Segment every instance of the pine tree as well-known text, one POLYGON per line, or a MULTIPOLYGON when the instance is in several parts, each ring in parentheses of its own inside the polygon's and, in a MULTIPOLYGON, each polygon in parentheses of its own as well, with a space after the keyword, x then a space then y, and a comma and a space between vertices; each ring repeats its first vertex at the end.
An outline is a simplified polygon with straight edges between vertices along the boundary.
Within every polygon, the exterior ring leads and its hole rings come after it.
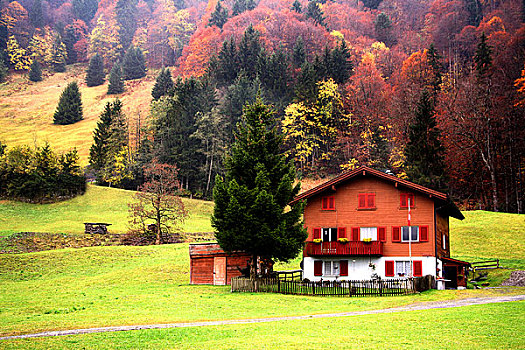
POLYGON ((227 9, 223 6, 221 1, 219 0, 216 6, 214 11, 211 15, 208 25, 210 27, 214 25, 221 29, 228 19, 228 13, 227 9))
POLYGON ((42 76, 42 72, 40 63, 36 60, 33 60, 29 73, 29 80, 34 82, 38 82, 43 80, 42 76))
POLYGON ((163 68, 158 75, 154 86, 152 90, 152 96, 154 100, 156 100, 163 96, 168 95, 173 88, 174 84, 172 78, 169 68, 163 68))
POLYGON ((43 28, 44 24, 43 12, 42 5, 42 1, 40 0, 34 0, 31 10, 29 14, 29 17, 33 26, 36 28, 43 28))
POLYGON ((304 42, 301 35, 296 39, 296 41, 293 48, 293 62, 296 67, 301 67, 302 65, 306 60, 306 52, 304 46, 304 42))
POLYGON ((110 135, 111 125, 113 118, 113 107, 111 102, 107 102, 98 122, 96 128, 93 133, 93 143, 91 147, 90 146, 89 162, 91 168, 99 178, 98 173, 105 167, 108 157, 108 142, 110 135))
POLYGON ((118 30, 121 49, 121 54, 123 54, 130 46, 134 35, 137 28, 136 8, 137 0, 118 0, 115 7, 116 17, 118 25, 119 30, 118 30))
POLYGON ((302 7, 301 3, 297 0, 294 0, 293 5, 292 3, 291 10, 292 10, 298 13, 302 13, 302 7))
POLYGON ((377 9, 380 4, 383 1, 381 0, 364 0, 362 1, 364 6, 371 9, 377 9))
POLYGON ((87 25, 92 20, 98 8, 98 0, 72 0, 73 11, 77 18, 82 19, 87 25))
POLYGON ((251 24, 245 31, 238 48, 238 56, 237 54, 239 65, 237 70, 244 70, 244 71, 250 79, 254 79, 256 75, 257 71, 257 65, 262 49, 259 39, 260 33, 256 30, 255 30, 251 24))
POLYGON ((331 62, 329 66, 330 68, 329 77, 333 78, 337 84, 344 84, 350 77, 353 69, 353 65, 350 59, 351 55, 344 39, 340 41, 340 45, 334 48, 331 52, 331 56, 330 58, 331 62))
POLYGON ((87 71, 85 80, 88 87, 92 87, 102 85, 105 79, 104 67, 104 63, 102 58, 98 53, 91 57, 87 71))
POLYGON ((8 74, 8 69, 4 63, 4 62, 1 58, 0 60, 0 82, 4 82, 8 74))
POLYGON ((236 44, 234 38, 230 36, 230 39, 224 41, 220 51, 217 57, 217 66, 214 72, 216 78, 219 85, 226 86, 231 84, 236 78, 238 74, 239 65, 238 60, 238 54, 236 44))
POLYGON ((122 71, 121 66, 119 62, 116 62, 112 68, 110 74, 107 94, 118 94, 123 93, 125 89, 124 85, 124 81, 122 75, 122 71))
POLYGON ((66 66, 67 52, 66 48, 64 44, 58 36, 54 43, 52 50, 52 57, 51 64, 55 72, 66 72, 66 66))
POLYGON ((382 12, 377 15, 375 22, 375 32, 377 40, 381 42, 390 47, 396 43, 392 34, 392 23, 389 16, 382 12))
POLYGON ((300 184, 293 185, 295 178, 295 170, 292 163, 286 161, 286 155, 281 151, 282 137, 274 124, 275 117, 272 111, 259 99, 252 105, 246 106, 243 121, 238 127, 236 139, 225 162, 226 174, 225 178, 217 176, 214 191, 215 206, 212 221, 218 243, 227 252, 244 251, 252 255, 252 264, 250 274, 253 278, 257 273, 257 262, 259 257, 266 260, 271 259, 286 261, 295 257, 301 250, 307 235, 301 220, 303 205, 299 203, 291 206, 287 204, 299 193, 300 184))
POLYGON ((432 70, 433 77, 432 78, 432 85, 434 93, 438 92, 441 88, 443 67, 440 61, 441 57, 432 43, 427 51, 427 60, 432 70))
POLYGON ((145 59, 141 49, 137 47, 130 46, 124 57, 122 68, 122 73, 124 80, 129 80, 143 78, 146 74, 146 70, 145 59))
POLYGON ((311 18, 316 24, 327 27, 326 26, 325 19, 323 12, 318 3, 316 0, 309 0, 308 5, 306 13, 306 18, 311 18))
POLYGON ((482 79, 490 75, 491 70, 492 66, 492 48, 487 42, 487 38, 484 32, 483 32, 480 38, 480 41, 477 47, 474 58, 475 66, 478 78, 482 79))
POLYGON ((83 119, 82 103, 81 99, 81 95, 76 82, 70 82, 61 94, 57 108, 54 114, 54 124, 64 125, 71 124, 75 123, 83 119))
POLYGON ((469 14, 468 21, 468 25, 474 26, 475 27, 479 26, 480 23, 483 18, 482 4, 481 4, 480 0, 466 0, 466 8, 469 14))
POLYGON ((441 143, 440 138, 440 131, 437 127, 434 108, 433 100, 430 94, 426 91, 424 91, 417 106, 415 117, 410 127, 409 136, 409 140, 405 148, 406 164, 406 172, 410 180, 418 184, 438 190, 442 191, 446 190, 446 182, 444 160, 443 156, 444 148, 441 143))

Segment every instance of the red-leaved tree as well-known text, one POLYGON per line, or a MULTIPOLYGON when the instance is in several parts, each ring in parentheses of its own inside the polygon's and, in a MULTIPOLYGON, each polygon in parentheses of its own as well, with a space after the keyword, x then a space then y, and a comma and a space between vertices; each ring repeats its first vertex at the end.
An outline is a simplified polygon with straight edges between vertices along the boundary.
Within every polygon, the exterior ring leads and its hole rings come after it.
POLYGON ((182 201, 178 195, 180 191, 180 185, 177 179, 177 168, 173 165, 159 163, 154 159, 150 164, 144 167, 144 176, 146 180, 134 197, 134 202, 128 204, 130 220, 130 233, 142 236, 155 235, 155 244, 162 244, 166 234, 180 233, 182 224, 187 214, 182 201))

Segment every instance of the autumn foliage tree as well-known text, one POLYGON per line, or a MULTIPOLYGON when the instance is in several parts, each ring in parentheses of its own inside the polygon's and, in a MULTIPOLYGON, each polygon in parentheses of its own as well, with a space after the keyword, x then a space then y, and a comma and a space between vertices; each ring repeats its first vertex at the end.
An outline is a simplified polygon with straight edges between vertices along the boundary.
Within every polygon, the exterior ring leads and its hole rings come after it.
POLYGON ((130 225, 130 232, 137 235, 147 236, 151 236, 155 244, 161 244, 165 241, 168 234, 180 233, 182 224, 187 216, 187 212, 181 199, 178 195, 180 192, 180 185, 177 179, 177 168, 173 165, 159 163, 157 160, 153 160, 151 164, 144 167, 144 175, 146 180, 134 197, 134 202, 128 204, 129 209, 130 225), (148 229, 149 224, 154 224, 153 229, 148 229))

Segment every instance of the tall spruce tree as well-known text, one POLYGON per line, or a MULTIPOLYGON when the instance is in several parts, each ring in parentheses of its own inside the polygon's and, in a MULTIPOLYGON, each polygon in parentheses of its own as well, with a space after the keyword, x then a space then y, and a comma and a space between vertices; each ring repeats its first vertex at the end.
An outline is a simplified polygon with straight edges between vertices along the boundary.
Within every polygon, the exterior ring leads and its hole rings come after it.
POLYGON ((325 18, 322 10, 317 0, 310 0, 308 3, 306 14, 306 18, 310 18, 317 24, 326 27, 325 18))
POLYGON ((257 73, 257 65, 262 49, 261 44, 259 38, 261 34, 250 25, 245 31, 243 36, 239 44, 237 57, 239 63, 238 70, 244 70, 249 79, 254 79, 257 73))
POLYGON ((381 42, 390 47, 395 44, 395 39, 392 33, 392 23, 388 15, 382 12, 378 14, 374 23, 375 25, 375 32, 377 40, 381 42))
POLYGON ((444 159, 444 148, 441 143, 440 138, 440 131, 437 127, 435 116, 433 97, 426 91, 424 91, 418 103, 414 120, 410 126, 409 135, 409 140, 405 148, 406 164, 406 172, 410 180, 418 184, 438 190, 445 191, 447 187, 446 182, 444 159))
POLYGON ((137 28, 137 7, 136 9, 137 1, 135 0, 118 0, 115 7, 116 16, 118 27, 119 38, 121 49, 121 54, 123 54, 130 46, 134 35, 137 28))
POLYGON ((238 72, 239 63, 238 62, 238 54, 236 45, 235 40, 232 35, 229 40, 225 40, 218 54, 217 59, 217 66, 214 72, 217 82, 222 86, 226 86, 232 83, 236 79, 238 72))
POLYGON ((36 28, 43 28, 44 24, 44 19, 42 5, 42 1, 40 0, 34 0, 31 10, 29 13, 29 17, 33 26, 36 28))
POLYGON ((53 45, 52 50, 52 57, 51 64, 55 72, 65 72, 66 70, 67 51, 65 46, 60 37, 57 37, 53 45))
POLYGON ((91 57, 87 71, 85 80, 88 87, 98 86, 103 84, 105 79, 104 66, 103 58, 98 53, 91 57))
POLYGON ((124 80, 129 80, 143 78, 146 74, 146 66, 145 59, 143 53, 141 49, 137 47, 130 46, 125 55, 122 66, 122 72, 124 80))
POLYGON ((42 77, 42 72, 40 64, 36 59, 34 59, 31 65, 29 73, 29 80, 34 82, 38 82, 43 80, 42 77))
POLYGON ((122 75, 122 71, 121 66, 119 62, 116 62, 112 68, 110 74, 107 94, 118 94, 123 93, 125 89, 122 75))
POLYGON ((57 108, 54 114, 54 124, 64 125, 71 124, 75 123, 83 119, 83 114, 81 96, 78 86, 77 82, 70 82, 61 94, 57 108))
POLYGON ((491 71, 492 65, 492 47, 488 44, 486 34, 483 32, 480 38, 480 42, 478 43, 474 58, 475 66, 478 79, 483 79, 489 77, 491 71))
POLYGON ((306 53, 302 36, 298 36, 294 45, 293 50, 292 56, 294 65, 299 68, 303 65, 302 64, 306 61, 306 53))
POLYGON ((432 43, 427 51, 427 60, 431 68, 433 76, 432 75, 432 80, 431 85, 432 83, 433 92, 436 93, 441 89, 443 67, 441 61, 441 57, 432 43))
POLYGON ((254 104, 245 107, 242 123, 239 123, 235 141, 225 161, 226 177, 217 176, 214 191, 215 206, 212 221, 218 243, 226 252, 244 251, 252 255, 250 275, 254 277, 257 273, 257 258, 287 261, 295 257, 301 250, 307 235, 301 219, 303 207, 301 202, 289 206, 290 201, 297 195, 300 189, 300 184, 293 185, 295 178, 295 171, 293 163, 286 161, 286 155, 281 151, 282 138, 275 125, 274 113, 258 98, 254 104))
POLYGON ((8 68, 5 64, 3 60, 0 56, 0 82, 4 82, 8 74, 8 68))
POLYGON ((99 178, 99 174, 105 167, 108 157, 108 141, 110 136, 112 120, 113 120, 113 102, 107 102, 93 133, 93 143, 90 148, 89 159, 90 168, 95 172, 95 175, 99 178))
POLYGON ((172 89, 173 89, 174 85, 171 74, 169 68, 162 68, 157 77, 156 81, 152 90, 152 96, 154 100, 158 100, 161 97, 169 94, 172 89))
POLYGON ((216 26, 221 29, 228 19, 228 12, 226 8, 222 5, 222 1, 219 0, 216 6, 214 11, 211 15, 208 25, 210 27, 215 25, 216 26))

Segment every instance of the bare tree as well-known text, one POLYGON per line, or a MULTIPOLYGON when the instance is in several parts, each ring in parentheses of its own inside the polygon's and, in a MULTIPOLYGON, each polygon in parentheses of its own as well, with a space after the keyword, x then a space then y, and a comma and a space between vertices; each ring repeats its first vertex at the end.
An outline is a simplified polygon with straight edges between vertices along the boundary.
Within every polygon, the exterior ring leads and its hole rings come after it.
POLYGON ((144 167, 144 174, 146 181, 139 189, 134 198, 135 201, 128 204, 130 220, 130 233, 145 234, 153 232, 155 235, 155 244, 162 244, 164 234, 181 232, 181 225, 187 216, 187 212, 181 199, 178 195, 180 191, 180 185, 177 179, 177 167, 172 165, 159 163, 155 158, 150 164, 144 167), (154 224, 154 229, 147 229, 150 224, 154 224))

